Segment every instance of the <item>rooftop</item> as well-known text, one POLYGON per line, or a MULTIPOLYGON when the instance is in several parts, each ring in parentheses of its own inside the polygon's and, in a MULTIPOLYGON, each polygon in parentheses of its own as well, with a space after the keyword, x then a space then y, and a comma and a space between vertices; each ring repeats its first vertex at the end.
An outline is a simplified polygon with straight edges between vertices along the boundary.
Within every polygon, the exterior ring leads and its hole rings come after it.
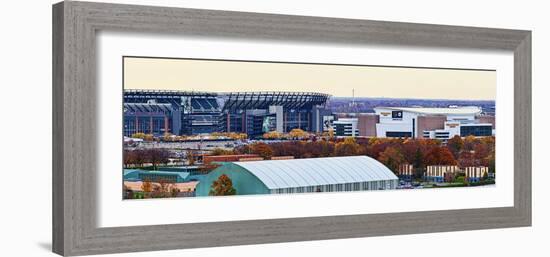
POLYGON ((452 107, 444 108, 422 107, 378 107, 374 109, 376 110, 385 109, 417 113, 422 114, 449 115, 447 114, 464 115, 479 115, 482 111, 480 107, 474 106, 465 106, 463 107, 452 107))
POLYGON ((250 161, 248 162, 233 162, 233 164, 240 166, 250 172, 263 182, 269 189, 288 188, 312 186, 351 183, 390 180, 394 180, 398 179, 393 172, 381 163, 374 159, 366 156, 348 156, 346 157, 335 157, 281 160, 250 161))
POLYGON ((150 170, 128 169, 124 169, 123 172, 123 177, 125 181, 134 181, 141 180, 139 175, 155 175, 176 176, 178 177, 178 181, 183 181, 187 179, 190 174, 189 172, 185 172, 165 171, 154 170, 148 171, 150 170))

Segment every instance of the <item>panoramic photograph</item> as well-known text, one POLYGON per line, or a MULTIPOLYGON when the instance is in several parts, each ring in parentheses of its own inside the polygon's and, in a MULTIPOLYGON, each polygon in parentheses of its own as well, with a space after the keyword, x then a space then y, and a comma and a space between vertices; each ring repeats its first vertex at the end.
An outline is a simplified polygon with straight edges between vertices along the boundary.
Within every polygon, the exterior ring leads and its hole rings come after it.
POLYGON ((381 190, 429 190, 454 187, 493 187, 496 182, 495 157, 496 125, 496 71, 490 70, 311 63, 271 62, 244 60, 220 60, 127 56, 122 58, 123 76, 123 144, 122 191, 123 199, 136 199, 312 193, 328 193, 381 190))

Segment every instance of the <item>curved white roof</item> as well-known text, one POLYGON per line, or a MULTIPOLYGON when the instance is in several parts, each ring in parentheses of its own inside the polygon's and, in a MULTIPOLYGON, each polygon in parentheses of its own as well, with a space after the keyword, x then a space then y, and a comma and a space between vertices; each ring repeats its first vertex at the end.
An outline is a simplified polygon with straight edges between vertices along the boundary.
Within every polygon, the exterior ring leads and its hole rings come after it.
POLYGON ((380 110, 394 110, 417 113, 422 114, 445 115, 477 115, 481 113, 481 108, 476 106, 462 106, 460 107, 439 108, 421 107, 376 107, 375 110, 379 109, 380 110))
POLYGON ((349 183, 389 180, 394 180, 399 179, 386 166, 374 159, 366 156, 350 156, 348 157, 337 157, 317 158, 301 159, 236 162, 233 163, 249 171, 264 183, 269 189, 288 188, 349 183))

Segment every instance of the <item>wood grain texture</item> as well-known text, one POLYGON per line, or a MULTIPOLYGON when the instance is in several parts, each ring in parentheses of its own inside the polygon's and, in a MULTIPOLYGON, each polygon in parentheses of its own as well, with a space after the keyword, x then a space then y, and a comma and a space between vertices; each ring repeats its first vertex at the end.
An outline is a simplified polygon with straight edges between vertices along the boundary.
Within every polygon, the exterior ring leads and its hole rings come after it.
POLYGON ((63 246, 66 244, 64 235, 65 231, 64 222, 64 204, 63 195, 64 197, 63 154, 64 150, 63 145, 64 140, 63 117, 64 106, 63 105, 63 87, 64 69, 63 65, 64 53, 64 14, 64 7, 62 3, 54 5, 52 15, 53 19, 52 28, 52 34, 54 35, 52 39, 52 65, 53 69, 52 74, 52 124, 53 128, 52 133, 52 169, 53 173, 52 180, 52 223, 53 227, 52 232, 52 250, 63 255, 63 246))
POLYGON ((266 243, 405 234, 527 226, 531 225, 531 33, 527 31, 360 20, 188 9, 66 1, 53 6, 53 214, 53 251, 62 255, 78 255, 266 243), (339 216, 183 224, 106 228, 96 226, 96 164, 96 138, 97 104, 95 36, 99 30, 135 32, 166 33, 184 35, 284 41, 326 43, 401 45, 411 47, 429 47, 514 51, 515 117, 514 207, 339 216))

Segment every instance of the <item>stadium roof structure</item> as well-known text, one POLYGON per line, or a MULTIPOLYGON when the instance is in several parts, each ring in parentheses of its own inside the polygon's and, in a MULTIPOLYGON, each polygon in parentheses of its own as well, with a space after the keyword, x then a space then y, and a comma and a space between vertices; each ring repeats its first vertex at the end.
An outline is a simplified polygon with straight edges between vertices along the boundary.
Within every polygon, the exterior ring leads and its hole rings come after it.
POLYGON ((160 103, 124 103, 124 112, 135 112, 139 113, 150 112, 161 112, 165 113, 170 112, 172 111, 172 107, 170 104, 160 103))
POLYGON ((150 98, 152 97, 156 98, 160 96, 169 97, 195 96, 217 96, 217 93, 198 91, 171 90, 165 90, 143 89, 124 89, 124 98, 150 98))
POLYGON ((481 107, 473 106, 465 106, 463 107, 449 107, 445 108, 423 107, 377 107, 374 109, 385 109, 410 112, 421 114, 436 115, 479 115, 482 111, 481 107))
POLYGON ((324 105, 330 96, 330 95, 321 93, 311 92, 294 92, 277 91, 273 92, 234 92, 221 94, 225 102, 223 108, 225 110, 266 108, 270 106, 282 106, 285 108, 300 108, 305 106, 324 105))
POLYGON ((226 110, 237 110, 262 108, 266 108, 270 106, 282 106, 285 108, 299 108, 325 104, 330 95, 322 93, 312 92, 288 92, 284 91, 262 92, 208 92, 194 91, 164 90, 130 89, 124 90, 124 103, 140 103, 152 99, 165 103, 169 103, 178 106, 182 106, 182 97, 188 97, 192 99, 190 108, 196 111, 202 112, 226 110), (220 103, 216 102, 220 99, 220 103))
POLYGON ((377 181, 396 180, 398 179, 393 172, 381 163, 374 159, 366 156, 349 156, 345 157, 334 157, 318 158, 298 159, 234 162, 232 163, 245 169, 251 173, 264 183, 267 188, 272 189, 327 185, 377 181))

